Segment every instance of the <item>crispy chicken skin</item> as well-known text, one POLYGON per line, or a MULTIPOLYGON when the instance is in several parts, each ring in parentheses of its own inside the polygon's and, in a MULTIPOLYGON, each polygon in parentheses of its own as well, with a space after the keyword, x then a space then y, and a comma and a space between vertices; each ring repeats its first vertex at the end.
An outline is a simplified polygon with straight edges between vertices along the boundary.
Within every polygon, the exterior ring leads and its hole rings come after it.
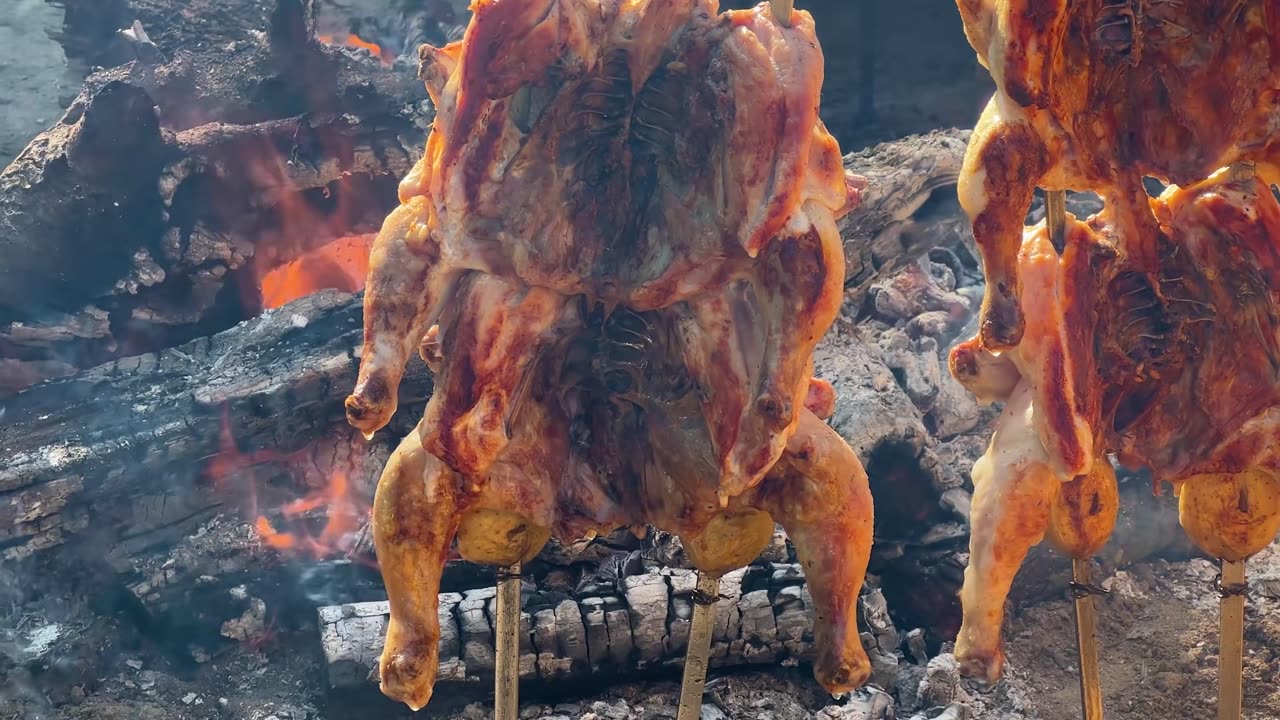
POLYGON ((423 158, 400 185, 401 205, 387 220, 374 246, 365 300, 365 335, 357 385, 346 405, 349 422, 369 435, 383 427, 396 410, 396 393, 406 361, 416 350, 436 374, 435 390, 417 430, 402 442, 380 480, 372 527, 392 609, 381 667, 383 691, 417 709, 429 702, 437 668, 439 576, 452 541, 468 560, 501 566, 532 557, 549 536, 568 539, 648 522, 680 535, 696 567, 715 575, 751 562, 771 536, 775 520, 786 528, 804 564, 817 616, 815 676, 832 693, 863 684, 871 671, 857 633, 855 607, 871 550, 872 510, 867 477, 851 448, 820 419, 834 412, 835 389, 812 376, 812 349, 834 320, 843 296, 844 256, 835 220, 857 204, 863 179, 846 175, 838 147, 817 117, 823 62, 810 14, 797 10, 788 29, 773 21, 767 6, 718 14, 714 0, 477 0, 464 40, 442 49, 423 48, 421 71, 438 112, 423 158))
POLYGON ((982 348, 976 337, 952 350, 952 374, 981 397, 1007 401, 988 451, 975 465, 970 563, 962 591, 964 619, 955 650, 965 673, 995 680, 1003 664, 1000 633, 1005 596, 1028 549, 1045 537, 1073 557, 1089 557, 1107 540, 1116 516, 1115 477, 1106 453, 1114 452, 1127 467, 1149 467, 1157 481, 1171 483, 1179 494, 1181 523, 1197 545, 1220 558, 1239 561, 1271 542, 1280 524, 1280 207, 1265 180, 1229 167, 1190 187, 1173 187, 1148 203, 1157 228, 1144 238, 1114 205, 1085 223, 1068 216, 1066 246, 1061 256, 1050 246, 1044 224, 1027 229, 1019 256, 1027 330, 1018 346, 997 356, 982 348), (1159 261, 1154 283, 1129 252, 1132 245, 1155 248, 1159 261))
POLYGON ((1180 0, 957 0, 969 41, 997 84, 997 91, 974 129, 959 183, 960 201, 972 220, 988 283, 980 320, 981 344, 995 352, 1016 346, 1025 330, 1017 259, 1023 221, 1035 187, 1096 191, 1111 203, 1124 206, 1140 229, 1128 247, 1133 268, 1153 279, 1158 261, 1153 219, 1147 208, 1140 178, 1151 175, 1185 187, 1199 181, 1218 169, 1239 161, 1257 161, 1274 182, 1280 110, 1280 4, 1275 0, 1225 0, 1221 2, 1189 2, 1180 0))

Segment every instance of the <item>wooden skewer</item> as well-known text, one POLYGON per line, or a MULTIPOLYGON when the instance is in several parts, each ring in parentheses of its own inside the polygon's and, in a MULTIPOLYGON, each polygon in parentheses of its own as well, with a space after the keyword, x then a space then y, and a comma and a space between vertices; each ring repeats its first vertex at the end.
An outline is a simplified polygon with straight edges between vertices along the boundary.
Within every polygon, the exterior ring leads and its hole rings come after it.
POLYGON ((1239 720, 1242 716, 1242 682, 1243 644, 1245 568, 1244 561, 1222 561, 1221 582, 1219 675, 1218 720, 1239 720))
POLYGON ((1055 191, 1046 191, 1045 198, 1046 218, 1051 244, 1060 255, 1065 249, 1065 227, 1066 223, 1065 212, 1065 191, 1059 190, 1055 191))
POLYGON ((776 21, 784 27, 791 27, 791 18, 794 5, 794 0, 770 0, 770 7, 772 14, 776 21))
POLYGON ((518 636, 520 628, 521 590, 521 564, 517 562, 510 566, 499 568, 497 573, 496 624, 497 634, 495 646, 495 720, 518 720, 519 647, 518 636))
MULTIPOLYGON (((1080 666, 1080 681, 1083 716, 1085 720, 1103 720, 1103 707, 1100 683, 1098 650, 1096 640, 1096 614, 1092 593, 1085 591, 1075 592, 1074 604, 1078 654, 1080 666)), ((1090 574, 1089 561, 1085 559, 1073 559, 1072 566, 1075 587, 1086 588, 1090 586, 1090 574)))
POLYGON ((702 700, 708 667, 714 617, 714 603, 718 598, 719 576, 700 572, 694 596, 694 605, 679 700, 677 720, 697 720, 701 715, 702 700))
MULTIPOLYGON (((1089 560, 1085 558, 1074 558, 1072 563, 1074 595, 1074 608, 1080 676, 1081 701, 1084 720, 1103 720, 1103 707, 1100 680, 1099 656, 1096 638, 1096 610, 1091 592, 1086 591, 1091 587, 1089 560)), ((1061 254, 1065 247, 1066 218, 1065 213, 1065 190, 1046 191, 1045 199, 1046 213, 1046 222, 1052 246, 1061 254)))

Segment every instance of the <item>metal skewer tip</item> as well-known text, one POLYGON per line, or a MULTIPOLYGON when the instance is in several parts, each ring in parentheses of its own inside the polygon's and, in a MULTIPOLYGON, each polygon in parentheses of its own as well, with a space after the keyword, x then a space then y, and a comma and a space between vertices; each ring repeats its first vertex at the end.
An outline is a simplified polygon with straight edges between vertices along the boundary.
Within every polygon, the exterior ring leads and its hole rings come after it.
POLYGON ((495 720, 518 720, 519 643, 518 638, 520 627, 521 591, 521 563, 499 568, 497 572, 496 625, 497 634, 495 652, 495 720))
POLYGON ((770 9, 775 20, 784 27, 791 28, 791 18, 794 6, 794 0, 770 0, 770 9))
POLYGON ((1221 575, 1219 681, 1218 720, 1241 720, 1242 714, 1243 631, 1245 598, 1245 561, 1223 561, 1221 575))
POLYGON ((1100 683, 1099 656, 1096 639, 1096 612, 1092 592, 1085 589, 1092 587, 1090 583, 1090 568, 1088 559, 1072 559, 1074 598, 1074 604, 1080 674, 1081 696, 1084 720, 1103 720, 1103 707, 1100 683))
POLYGON ((702 699, 705 686, 714 621, 714 604, 718 598, 719 576, 700 572, 694 596, 694 604, 678 708, 677 720, 698 720, 701 715, 702 699))

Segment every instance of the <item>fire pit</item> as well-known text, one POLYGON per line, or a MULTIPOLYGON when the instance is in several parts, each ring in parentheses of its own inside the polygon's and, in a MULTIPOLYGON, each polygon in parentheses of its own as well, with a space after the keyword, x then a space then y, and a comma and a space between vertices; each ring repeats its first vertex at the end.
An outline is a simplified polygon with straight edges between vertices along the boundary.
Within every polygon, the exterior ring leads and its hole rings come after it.
MULTIPOLYGON (((60 0, 61 33, 51 42, 84 84, 58 119, 24 145, 0 176, 0 708, 0 718, 400 718, 409 712, 377 694, 376 671, 388 610, 368 527, 374 481, 432 392, 432 373, 416 359, 402 385, 393 426, 368 442, 346 424, 341 403, 356 380, 369 243, 396 198, 396 185, 418 158, 435 112, 417 75, 417 45, 459 38, 468 10, 453 0, 60 0)), ((750 566, 721 578, 704 717, 863 718, 1072 717, 1072 646, 1036 639, 1064 616, 1070 560, 1038 549, 1015 585, 1008 677, 994 689, 960 681, 950 646, 960 621, 957 593, 966 561, 971 462, 981 453, 999 408, 982 408, 946 372, 945 353, 972 328, 983 281, 955 188, 968 131, 989 90, 953 15, 919 16, 916 0, 880 10, 833 0, 801 2, 817 19, 828 61, 824 121, 848 151, 844 166, 869 180, 860 206, 839 223, 847 264, 844 309, 815 356, 815 375, 834 383, 838 399, 830 422, 867 466, 877 507, 874 550, 858 624, 873 666, 872 686, 846 699, 825 696, 802 667, 813 659, 813 605, 794 551, 782 531, 750 566), (909 53, 881 38, 910 36, 909 53)), ((672 718, 694 604, 695 574, 677 538, 650 530, 549 547, 525 567, 520 644, 523 718, 672 718)), ((1172 503, 1151 498, 1147 479, 1121 474, 1122 516, 1113 544, 1097 557, 1111 595, 1100 603, 1104 636, 1137 638, 1109 687, 1145 717, 1182 708, 1191 689, 1211 700, 1210 650, 1192 649, 1193 626, 1214 620, 1211 574, 1181 537, 1172 503)), ((472 718, 491 712, 496 608, 493 573, 454 555, 441 581, 441 683, 425 717, 472 718)), ((1275 575, 1265 554, 1251 563, 1250 582, 1270 598, 1275 575)), ((1280 626, 1265 601, 1256 626, 1267 636, 1280 626)), ((1246 707, 1269 708, 1269 698, 1246 696, 1246 707)), ((1091 198, 1075 196, 1082 216, 1091 198)))

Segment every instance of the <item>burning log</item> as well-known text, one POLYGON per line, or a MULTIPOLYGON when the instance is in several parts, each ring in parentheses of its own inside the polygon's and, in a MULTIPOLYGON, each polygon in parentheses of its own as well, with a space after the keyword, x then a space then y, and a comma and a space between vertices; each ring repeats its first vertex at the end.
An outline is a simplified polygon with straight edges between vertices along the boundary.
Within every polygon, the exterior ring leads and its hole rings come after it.
MULTIPOLYGON (((644 669, 676 668, 682 665, 692 616, 696 573, 689 569, 656 568, 620 579, 617 594, 576 596, 540 589, 527 583, 522 598, 520 678, 553 681, 593 674, 606 675, 644 669)), ((711 667, 726 667, 749 664, 794 664, 812 659, 813 605, 799 564, 759 563, 723 576, 712 638, 711 667)), ((366 602, 318 608, 322 644, 331 688, 349 688, 377 682, 377 661, 382 651, 388 615, 387 602, 366 602)), ((494 670, 495 590, 491 587, 440 595, 441 649, 440 681, 465 682, 491 678, 494 670)), ((872 588, 861 598, 859 622, 876 667, 896 664, 898 632, 884 610, 884 598, 872 588)))
MULTIPOLYGON (((360 304, 349 295, 329 292, 313 295, 216 335, 157 353, 115 361, 67 379, 46 383, 4 401, 0 443, 9 453, 0 474, 0 489, 7 497, 0 533, 0 552, 12 560, 58 544, 83 531, 84 540, 101 550, 126 544, 144 549, 182 536, 223 508, 227 498, 207 475, 209 462, 221 453, 224 432, 281 455, 306 448, 343 422, 341 401, 356 373, 354 351, 361 334, 360 304)), ((402 407, 420 406, 431 389, 425 366, 419 366, 402 393, 402 407)))
MULTIPOLYGON (((244 23, 260 16, 257 2, 237 13, 231 0, 221 0, 228 36, 218 43, 201 28, 170 21, 156 28, 177 37, 157 37, 158 47, 137 25, 127 41, 139 52, 127 64, 94 73, 59 122, 35 139, 0 176, 0 378, 0 394, 121 357, 152 352, 231 327, 263 309, 262 280, 268 273, 334 241, 375 231, 395 199, 395 186, 417 157, 432 116, 426 94, 410 63, 386 67, 363 51, 327 46, 313 36, 308 2, 279 0, 272 15, 247 28, 244 23)), ((69 43, 104 13, 123 12, 124 3, 68 2, 69 43)), ((290 299, 327 287, 353 291, 363 286, 362 269, 329 257, 341 278, 295 287, 290 299)))

